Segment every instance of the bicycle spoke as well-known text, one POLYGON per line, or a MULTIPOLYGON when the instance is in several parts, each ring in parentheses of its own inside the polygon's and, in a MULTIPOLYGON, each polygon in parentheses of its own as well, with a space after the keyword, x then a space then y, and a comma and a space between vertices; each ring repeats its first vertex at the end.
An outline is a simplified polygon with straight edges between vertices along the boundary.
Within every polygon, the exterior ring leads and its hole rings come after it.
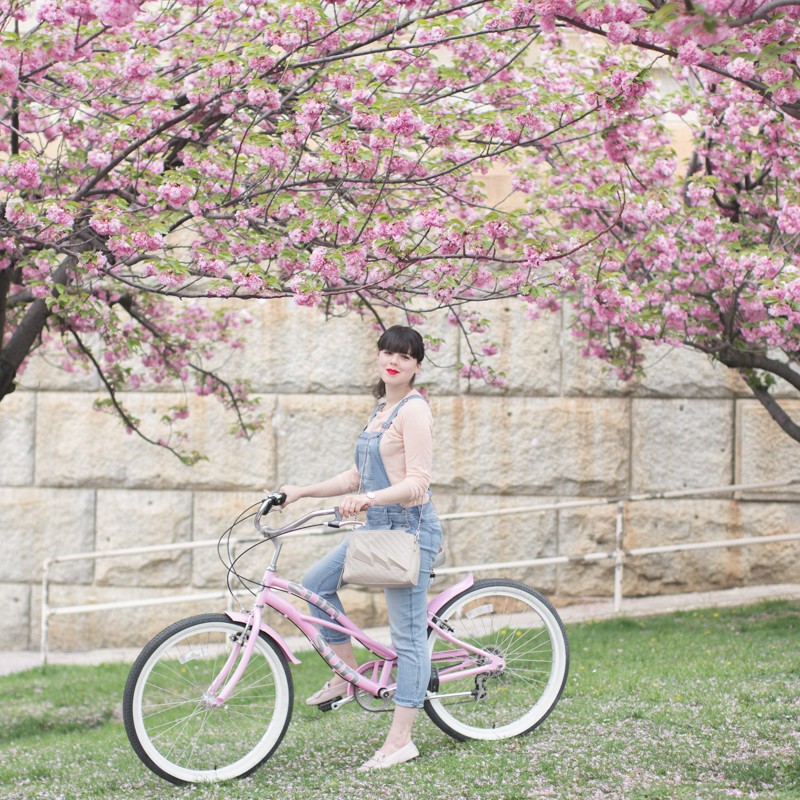
MULTIPOLYGON (((131 671, 123 704, 126 729, 137 754, 154 772, 176 783, 203 780, 216 780, 248 774, 270 755, 284 734, 290 718, 293 692, 288 667, 282 653, 267 639, 260 634, 247 667, 226 702, 217 707, 209 695, 210 689, 229 660, 232 640, 241 634, 244 626, 222 615, 209 614, 189 619, 168 628, 147 646, 131 671)), ((228 681, 235 670, 229 665, 228 681)))
MULTIPOLYGON (((458 675, 482 662, 475 654, 448 650, 436 651, 440 645, 435 627, 430 634, 433 664, 440 670, 439 696, 434 696, 426 702, 426 710, 436 724, 456 738, 498 738, 526 733, 545 718, 557 701, 565 683, 568 664, 568 647, 561 623, 552 607, 535 591, 517 582, 499 579, 479 581, 446 604, 436 615, 459 641, 503 659, 504 667, 476 675, 458 675)), ((448 649, 452 644, 441 642, 448 649)))

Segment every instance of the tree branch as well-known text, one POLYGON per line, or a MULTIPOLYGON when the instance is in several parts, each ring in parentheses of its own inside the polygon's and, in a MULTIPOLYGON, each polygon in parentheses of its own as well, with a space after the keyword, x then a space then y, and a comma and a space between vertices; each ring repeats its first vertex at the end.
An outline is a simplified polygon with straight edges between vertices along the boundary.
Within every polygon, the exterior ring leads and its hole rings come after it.
POLYGON ((80 350, 93 365, 105 388, 108 393, 113 408, 128 428, 146 442, 163 448, 177 457, 184 463, 190 465, 195 463, 203 457, 194 451, 190 456, 182 454, 163 440, 155 440, 142 433, 137 421, 129 415, 118 399, 114 387, 107 379, 100 365, 94 355, 86 346, 82 340, 72 328, 68 326, 62 321, 72 335, 80 350))
POLYGON ((786 363, 769 357, 762 353, 750 352, 736 349, 727 343, 718 350, 699 348, 711 355, 728 367, 740 370, 747 370, 758 369, 771 373, 784 380, 795 389, 800 390, 800 375, 796 372, 786 363))
POLYGON ((0 270, 0 347, 5 337, 6 320, 8 305, 8 295, 10 290, 12 273, 12 267, 10 267, 0 270))
MULTIPOLYGON (((243 416, 240 402, 230 384, 211 371, 205 369, 193 363, 189 363, 188 367, 203 376, 210 379, 223 389, 237 418, 240 430, 249 441, 251 437, 248 428, 243 416)), ((136 311, 130 303, 122 303, 123 307, 131 317, 148 330, 159 340, 164 349, 164 358, 166 363, 170 364, 168 353, 177 354, 177 349, 169 343, 166 334, 150 321, 136 311)))
MULTIPOLYGON (((707 60, 696 65, 698 67, 745 86, 775 105, 791 118, 800 119, 800 103, 778 103, 771 98, 771 93, 761 81, 738 77, 723 68, 715 66, 711 61, 707 60)), ((608 37, 607 32, 601 28, 567 17, 557 15, 556 19, 564 25, 591 33, 604 38, 608 37)), ((629 44, 643 50, 648 50, 677 59, 678 54, 675 49, 651 43, 643 39, 635 39, 629 44)), ((783 2, 795 4, 800 2, 800 0, 783 0, 783 2)))
POLYGON ((770 0, 751 14, 749 16, 725 23, 732 28, 745 26, 754 22, 764 19, 773 12, 785 6, 800 5, 800 0, 770 0))
POLYGON ((753 394, 783 431, 793 439, 800 442, 800 426, 791 419, 785 410, 776 399, 772 396, 767 388, 756 385, 745 378, 753 394))

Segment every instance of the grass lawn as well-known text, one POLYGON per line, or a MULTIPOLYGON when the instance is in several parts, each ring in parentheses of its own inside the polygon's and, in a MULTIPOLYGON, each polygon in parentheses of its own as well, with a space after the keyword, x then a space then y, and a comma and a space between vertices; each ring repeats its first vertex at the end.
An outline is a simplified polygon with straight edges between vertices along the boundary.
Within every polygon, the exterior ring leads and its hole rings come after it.
POLYGON ((364 712, 352 705, 328 715, 304 706, 303 699, 325 681, 326 668, 314 654, 304 654, 304 663, 292 668, 296 695, 294 716, 286 737, 274 756, 249 779, 210 786, 174 787, 151 774, 133 755, 120 720, 120 699, 128 668, 125 664, 96 667, 49 667, 0 678, 0 796, 5 800, 145 800, 171 798, 182 800, 288 800, 474 798, 482 799, 555 798, 566 800, 712 800, 735 797, 781 800, 800 799, 800 602, 771 602, 755 606, 632 619, 627 618, 568 626, 572 655, 570 678, 560 703, 542 726, 526 737, 491 743, 457 743, 422 716, 414 734, 422 757, 392 770, 361 774, 354 769, 378 747, 388 723, 387 714, 364 712))

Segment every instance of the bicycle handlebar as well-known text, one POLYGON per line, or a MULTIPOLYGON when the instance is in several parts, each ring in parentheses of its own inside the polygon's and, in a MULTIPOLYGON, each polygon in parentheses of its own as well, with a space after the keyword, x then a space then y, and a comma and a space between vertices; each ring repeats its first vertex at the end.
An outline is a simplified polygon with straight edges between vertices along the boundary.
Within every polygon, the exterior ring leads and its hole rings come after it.
POLYGON ((347 521, 342 520, 338 507, 317 510, 309 513, 299 518, 282 527, 273 529, 261 524, 262 517, 269 513, 272 508, 282 505, 286 499, 286 494, 279 492, 272 492, 263 500, 259 509, 254 518, 254 525, 259 534, 268 539, 274 538, 298 529, 306 522, 317 517, 326 516, 331 516, 335 518, 328 523, 329 527, 338 528, 347 521))

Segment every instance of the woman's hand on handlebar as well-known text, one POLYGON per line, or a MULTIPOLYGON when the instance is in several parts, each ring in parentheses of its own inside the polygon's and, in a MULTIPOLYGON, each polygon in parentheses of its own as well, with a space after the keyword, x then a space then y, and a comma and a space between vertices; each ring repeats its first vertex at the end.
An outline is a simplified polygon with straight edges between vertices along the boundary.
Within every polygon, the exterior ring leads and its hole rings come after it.
POLYGON ((343 518, 354 516, 358 513, 369 508, 371 504, 369 498, 364 494, 352 494, 344 497, 338 506, 340 513, 343 518))
POLYGON ((282 505, 284 507, 304 497, 303 487, 295 485, 288 485, 288 484, 280 487, 279 491, 287 496, 282 505))

